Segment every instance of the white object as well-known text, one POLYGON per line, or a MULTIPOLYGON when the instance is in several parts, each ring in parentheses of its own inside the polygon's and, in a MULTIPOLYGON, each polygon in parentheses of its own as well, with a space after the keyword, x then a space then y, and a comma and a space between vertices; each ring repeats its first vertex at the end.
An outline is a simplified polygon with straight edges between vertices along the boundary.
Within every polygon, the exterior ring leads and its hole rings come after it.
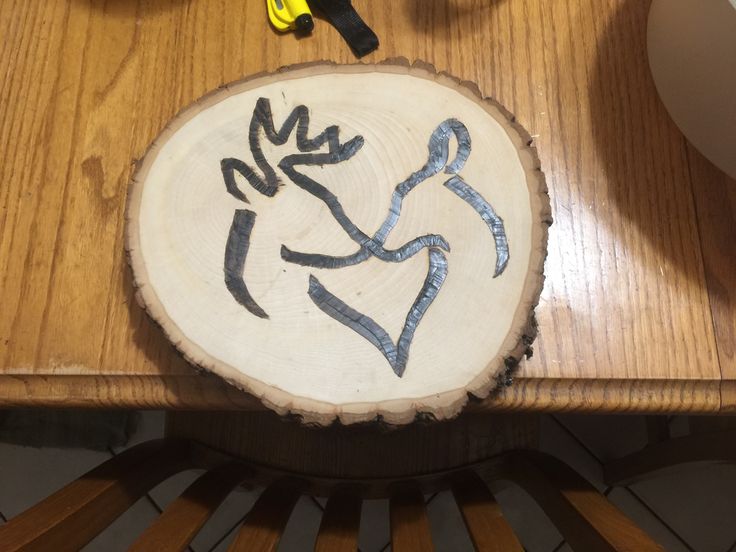
POLYGON ((736 178, 736 0, 653 0, 648 23, 648 52, 651 69, 657 89, 667 109, 677 125, 698 150, 712 162, 732 177, 736 178))

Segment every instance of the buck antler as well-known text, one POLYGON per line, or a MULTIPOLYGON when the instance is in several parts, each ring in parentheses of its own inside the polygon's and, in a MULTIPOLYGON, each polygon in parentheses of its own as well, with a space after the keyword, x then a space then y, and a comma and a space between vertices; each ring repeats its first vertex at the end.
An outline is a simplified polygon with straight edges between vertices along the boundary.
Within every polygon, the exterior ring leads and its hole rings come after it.
POLYGON ((296 126, 296 144, 299 151, 306 153, 313 152, 328 144, 328 153, 321 157, 321 164, 334 164, 352 156, 362 147, 364 142, 362 136, 357 136, 342 145, 339 141, 339 127, 332 125, 311 140, 307 136, 310 120, 309 112, 306 106, 300 105, 293 109, 278 132, 276 132, 269 99, 261 97, 257 101, 250 123, 248 136, 250 150, 256 164, 264 176, 259 176, 251 167, 238 158, 226 158, 221 160, 221 168, 227 191, 239 200, 249 203, 247 197, 238 187, 235 177, 235 172, 241 174, 254 189, 269 197, 273 197, 278 191, 280 182, 273 168, 265 158, 261 145, 261 129, 272 144, 279 146, 286 144, 296 126))

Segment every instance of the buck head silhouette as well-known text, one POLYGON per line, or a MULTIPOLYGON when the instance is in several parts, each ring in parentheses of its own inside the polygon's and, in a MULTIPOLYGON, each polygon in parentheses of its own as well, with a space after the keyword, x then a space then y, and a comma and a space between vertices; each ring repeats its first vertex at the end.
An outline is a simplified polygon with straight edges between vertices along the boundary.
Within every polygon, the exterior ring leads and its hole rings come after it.
MULTIPOLYGON (((372 237, 360 229, 346 214, 338 197, 321 184, 299 171, 296 167, 333 165, 349 160, 363 147, 363 136, 356 136, 344 143, 340 143, 338 126, 330 126, 312 139, 308 138, 309 124, 309 110, 303 105, 296 107, 287 118, 280 129, 276 132, 269 99, 259 97, 251 118, 248 137, 251 154, 260 174, 242 160, 231 158, 221 159, 221 170, 227 191, 236 198, 248 204, 247 196, 238 186, 234 173, 240 173, 255 190, 268 197, 273 197, 278 193, 280 182, 274 169, 265 158, 261 145, 263 136, 276 146, 285 145, 296 127, 296 144, 299 152, 284 156, 277 165, 292 183, 324 202, 334 219, 358 247, 351 255, 338 256, 293 251, 282 244, 281 256, 284 261, 321 269, 336 269, 361 263, 372 257, 387 262, 401 262, 427 249, 428 267, 425 281, 406 317, 400 336, 395 343, 384 329, 371 318, 355 310, 327 290, 314 275, 310 275, 308 293, 313 302, 325 313, 362 336, 381 351, 396 375, 401 377, 406 367, 413 336, 423 316, 439 292, 448 272, 448 262, 445 253, 450 253, 450 246, 440 234, 421 235, 394 249, 387 249, 384 244, 399 220, 404 198, 419 184, 442 171, 451 176, 444 182, 444 186, 468 203, 487 225, 493 237, 496 253, 495 278, 503 272, 509 260, 509 248, 503 222, 488 202, 459 175, 471 152, 470 134, 462 122, 451 118, 440 123, 429 137, 427 162, 394 188, 388 215, 372 237), (457 149, 454 159, 448 163, 450 139, 455 136, 457 149), (319 151, 326 143, 328 147, 326 152, 319 151)), ((255 316, 267 319, 268 315, 256 302, 248 291, 244 276, 244 268, 256 213, 247 209, 236 209, 226 245, 224 268, 225 283, 233 298, 255 316)))

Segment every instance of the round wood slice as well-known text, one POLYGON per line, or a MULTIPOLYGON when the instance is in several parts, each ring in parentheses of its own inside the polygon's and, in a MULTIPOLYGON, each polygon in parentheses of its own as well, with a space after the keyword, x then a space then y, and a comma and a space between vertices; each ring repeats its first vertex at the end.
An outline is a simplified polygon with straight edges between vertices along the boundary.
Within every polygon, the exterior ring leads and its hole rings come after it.
POLYGON ((311 64, 255 77, 216 90, 180 113, 154 142, 138 167, 129 196, 127 246, 140 301, 187 359, 254 395, 277 412, 301 415, 305 422, 327 424, 338 418, 345 424, 380 418, 392 424, 408 423, 421 414, 445 419, 458 413, 470 396, 484 397, 505 383, 535 336, 533 312, 541 291, 550 208, 543 177, 529 136, 493 101, 481 98, 476 87, 436 72, 428 66, 395 61, 378 65, 311 64))

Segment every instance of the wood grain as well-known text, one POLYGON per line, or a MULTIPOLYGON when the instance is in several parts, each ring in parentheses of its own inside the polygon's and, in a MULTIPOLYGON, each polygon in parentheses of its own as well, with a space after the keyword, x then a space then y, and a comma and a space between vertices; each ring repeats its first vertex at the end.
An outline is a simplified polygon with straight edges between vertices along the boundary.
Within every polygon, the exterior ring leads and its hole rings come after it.
POLYGON ((501 105, 479 96, 475 86, 421 64, 399 59, 380 64, 307 64, 237 82, 197 100, 167 124, 138 165, 127 197, 125 246, 133 272, 137 298, 185 358, 255 396, 281 415, 298 415, 306 424, 357 423, 380 418, 396 425, 410 423, 418 416, 455 417, 471 396, 483 398, 503 386, 537 335, 533 311, 541 294, 550 212, 546 184, 528 134, 501 105), (294 107, 283 123, 271 113, 282 101, 294 107), (435 238, 441 245, 422 244, 415 254, 401 251, 411 244, 435 238), (336 268, 333 264, 356 252, 367 257, 336 268), (303 173, 314 163, 322 169, 318 175, 303 173), (329 129, 314 123, 327 116, 329 129), (262 147, 278 146, 267 158, 262 147), (294 133, 296 144, 280 144, 294 133), (285 252, 313 259, 288 259, 285 252), (212 275, 224 269, 225 273, 218 283, 212 275), (333 97, 347 98, 337 108, 333 97), (280 182, 273 169, 285 172, 280 182))
POLYGON ((493 495, 479 476, 474 472, 460 472, 452 482, 452 492, 474 546, 476 550, 484 552, 520 552, 525 550, 514 533, 512 528, 502 515, 501 510, 493 495))
POLYGON ((143 552, 154 550, 161 552, 182 552, 188 549, 191 541, 234 488, 252 474, 252 469, 240 463, 233 462, 208 471, 194 482, 161 513, 144 531, 129 548, 128 552, 143 552))
POLYGON ((150 489, 177 472, 191 467, 188 443, 158 440, 143 443, 126 451, 102 464, 14 518, 0 528, 0 548, 4 551, 40 551, 54 550, 70 552, 79 550, 122 514, 150 489))
POLYGON ((268 552, 277 550, 278 544, 295 505, 300 495, 298 488, 293 482, 281 481, 270 486, 262 493, 247 515, 233 542, 228 549, 229 552, 245 552, 249 551, 268 552))
MULTIPOLYGON (((4 550, 77 550, 117 518, 148 489, 180 470, 195 467, 211 469, 177 497, 132 546, 131 550, 182 550, 237 482, 246 477, 249 485, 259 480, 259 472, 270 472, 270 480, 245 518, 229 550, 276 551, 299 495, 326 484, 328 500, 316 544, 316 550, 355 550, 357 545, 362 495, 389 497, 392 550, 433 550, 432 539, 424 495, 451 487, 476 547, 480 550, 519 550, 523 549, 504 520, 483 479, 496 483, 500 480, 510 481, 526 489, 570 544, 579 550, 632 551, 661 549, 601 494, 564 463, 548 455, 529 450, 512 451, 461 466, 394 479, 381 477, 380 462, 372 463, 378 468, 372 476, 361 470, 337 480, 318 475, 296 474, 236 460, 197 442, 180 440, 157 440, 143 443, 104 463, 0 527, 0 542, 4 550)), ((446 445, 436 439, 429 444, 428 456, 440 457, 446 445)), ((392 458, 397 451, 375 446, 372 454, 392 458)), ((273 439, 272 427, 265 425, 260 430, 273 439)), ((416 433, 420 425, 408 429, 416 433)), ((302 433, 309 429, 297 426, 302 433)), ((252 416, 259 420, 262 412, 252 416)))
POLYGON ((506 456, 506 471, 501 478, 508 478, 527 491, 544 511, 569 545, 575 550, 634 552, 643 551, 660 551, 665 550, 576 472, 564 463, 554 457, 534 451, 519 451, 506 456))
POLYGON ((722 410, 729 412, 736 410, 736 250, 732 245, 736 234, 736 180, 731 178, 712 164, 690 144, 685 144, 689 166, 692 175, 694 196, 697 209, 704 263, 722 377, 722 410))
POLYGON ((435 549, 432 542, 431 532, 424 499, 418 487, 408 485, 404 488, 395 491, 390 498, 389 508, 391 535, 391 549, 398 552, 415 551, 419 550, 431 552, 435 549))
POLYGON ((337 488, 330 496, 325 507, 315 546, 315 552, 353 552, 358 549, 358 541, 361 518, 362 499, 357 489, 337 488))
MULTIPOLYGON (((733 379, 733 262, 724 245, 732 228, 733 187, 692 155, 658 99, 646 65, 645 34, 648 3, 637 0, 578 0, 540 3, 529 0, 380 1, 356 0, 355 5, 381 38, 382 46, 368 61, 400 56, 432 62, 437 68, 478 83, 480 90, 509 108, 534 137, 549 185, 555 226, 550 235, 547 280, 538 311, 540 336, 534 357, 518 372, 515 385, 502 396, 508 409, 719 411, 724 376, 724 409, 736 408, 733 379), (588 388, 597 389, 593 402, 585 395, 588 388)), ((301 40, 269 31, 262 2, 158 0, 67 0, 24 2, 1 2, 0 89, 0 179, 0 364, 2 404, 63 404, 71 388, 66 377, 79 378, 75 404, 87 406, 156 406, 237 408, 246 402, 212 381, 193 385, 194 373, 132 299, 132 286, 123 261, 123 208, 132 165, 174 114, 210 89, 251 74, 318 58, 351 63, 352 56, 335 31, 320 24, 313 36, 301 40), (23 388, 40 391, 23 399, 23 388)))

